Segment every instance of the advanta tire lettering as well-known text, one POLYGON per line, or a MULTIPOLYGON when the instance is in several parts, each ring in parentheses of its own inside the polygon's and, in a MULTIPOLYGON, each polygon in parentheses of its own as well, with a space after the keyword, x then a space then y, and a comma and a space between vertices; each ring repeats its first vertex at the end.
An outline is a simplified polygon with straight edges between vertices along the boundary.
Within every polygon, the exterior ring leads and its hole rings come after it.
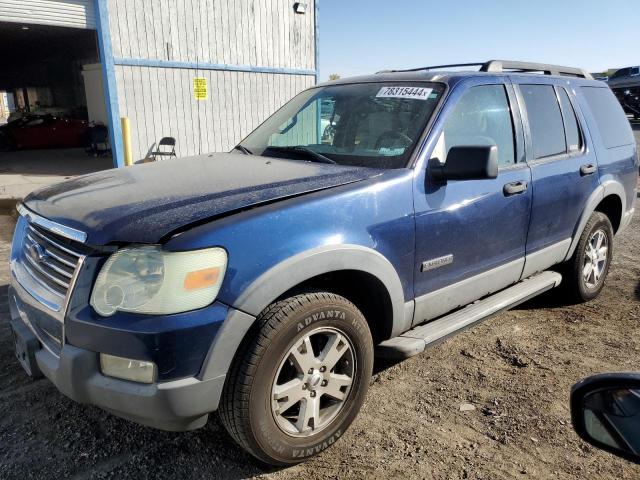
POLYGON ((219 410, 222 423, 236 441, 253 455, 264 462, 277 465, 291 465, 302 461, 325 450, 341 438, 361 407, 367 392, 373 366, 373 342, 366 320, 356 306, 341 296, 326 292, 316 292, 293 296, 270 305, 262 313, 234 359, 225 386, 219 410), (317 401, 317 413, 304 415, 306 406, 317 401), (297 387, 279 396, 279 387, 297 387), (278 402, 282 402, 284 410, 280 411, 278 402), (342 383, 332 384, 334 380, 342 383))

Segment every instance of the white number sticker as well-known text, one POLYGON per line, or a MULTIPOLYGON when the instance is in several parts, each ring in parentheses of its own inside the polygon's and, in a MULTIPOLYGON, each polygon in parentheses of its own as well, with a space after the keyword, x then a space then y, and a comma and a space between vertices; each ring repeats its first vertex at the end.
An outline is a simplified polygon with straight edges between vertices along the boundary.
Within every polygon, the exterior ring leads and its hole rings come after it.
POLYGON ((387 86, 380 89, 376 96, 380 98, 407 98, 421 100, 427 100, 433 89, 425 87, 395 86, 387 86))

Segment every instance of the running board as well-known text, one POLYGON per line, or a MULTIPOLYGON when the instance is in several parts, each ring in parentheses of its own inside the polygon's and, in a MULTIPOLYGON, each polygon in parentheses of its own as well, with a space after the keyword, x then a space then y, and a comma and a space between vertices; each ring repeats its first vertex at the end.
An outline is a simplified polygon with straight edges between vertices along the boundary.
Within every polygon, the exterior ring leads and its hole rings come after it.
POLYGON ((447 315, 418 326, 406 332, 399 336, 383 342, 376 347, 376 356, 389 359, 404 359, 418 354, 424 351, 427 347, 445 339, 449 336, 470 327, 479 322, 499 313, 514 307, 538 295, 559 285, 562 278, 560 274, 552 271, 546 271, 530 277, 510 287, 447 315))

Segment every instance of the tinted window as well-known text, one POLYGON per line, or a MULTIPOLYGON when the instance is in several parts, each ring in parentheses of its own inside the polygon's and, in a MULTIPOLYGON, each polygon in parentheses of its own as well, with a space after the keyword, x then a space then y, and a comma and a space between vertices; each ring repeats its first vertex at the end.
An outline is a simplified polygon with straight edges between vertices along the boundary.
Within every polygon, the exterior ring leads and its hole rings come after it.
POLYGON ((619 103, 609 88, 587 87, 581 87, 590 109, 594 117, 605 147, 610 148, 634 143, 634 137, 629 123, 619 103))
POLYGON ((474 146, 478 145, 497 146, 499 165, 506 165, 515 163, 514 150, 514 136, 511 115, 505 88, 501 85, 487 85, 472 88, 465 92, 452 111, 448 116, 442 133, 436 146, 433 156, 444 162, 450 148, 454 146, 474 146))
POLYGON ((534 157, 536 159, 566 152, 563 122, 554 88, 550 85, 521 85, 521 89, 524 99, 532 138, 534 157))
POLYGON ((581 147, 581 137, 576 116, 566 90, 563 88, 558 88, 560 101, 565 122, 565 130, 567 149, 570 152, 578 151, 581 147))

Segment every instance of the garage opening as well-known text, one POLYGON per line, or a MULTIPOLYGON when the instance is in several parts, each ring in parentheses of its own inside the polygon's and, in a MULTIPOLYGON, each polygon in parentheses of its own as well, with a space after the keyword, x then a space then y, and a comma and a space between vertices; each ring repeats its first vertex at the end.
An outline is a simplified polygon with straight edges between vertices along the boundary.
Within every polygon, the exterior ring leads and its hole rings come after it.
POLYGON ((31 191, 66 178, 113 167, 107 131, 108 123, 96 31, 89 28, 74 28, 50 25, 0 21, 0 85, 0 198, 22 198, 31 191))

